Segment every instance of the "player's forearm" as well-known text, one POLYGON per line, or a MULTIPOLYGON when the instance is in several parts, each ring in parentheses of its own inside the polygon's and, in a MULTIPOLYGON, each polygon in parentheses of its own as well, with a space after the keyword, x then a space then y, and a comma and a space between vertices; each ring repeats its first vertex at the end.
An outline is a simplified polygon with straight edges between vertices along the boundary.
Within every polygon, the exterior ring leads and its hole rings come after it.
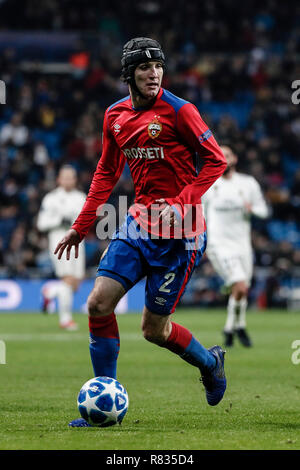
POLYGON ((83 209, 74 223, 71 228, 75 230, 78 234, 80 238, 80 241, 86 236, 90 228, 94 222, 96 218, 96 211, 91 211, 85 210, 83 209))
POLYGON ((98 165, 97 171, 95 172, 86 201, 80 213, 72 227, 79 234, 81 241, 86 236, 90 228, 96 220, 98 212, 102 204, 105 204, 111 193, 113 188, 118 180, 119 176, 118 173, 114 174, 106 169, 102 165, 98 165))
POLYGON ((103 128, 103 151, 95 172, 86 201, 80 213, 72 227, 80 236, 81 241, 87 233, 97 217, 97 212, 108 199, 114 187, 122 174, 125 164, 125 158, 121 153, 115 141, 108 131, 106 118, 105 117, 103 128))
POLYGON ((203 195, 218 178, 223 174, 225 170, 227 165, 222 153, 218 152, 210 158, 207 158, 205 163, 201 171, 198 176, 192 184, 186 186, 177 197, 173 198, 167 198, 166 201, 171 205, 175 205, 178 211, 178 204, 181 209, 181 215, 185 214, 185 206, 196 206, 197 204, 201 204, 201 198, 203 195))
POLYGON ((227 166, 226 160, 221 149, 215 139, 211 131, 202 119, 197 109, 192 104, 187 104, 181 108, 178 114, 177 127, 179 132, 182 137, 199 156, 204 163, 200 172, 192 184, 187 185, 177 197, 171 202, 180 204, 183 208, 187 204, 194 206, 201 203, 201 197, 209 188, 224 172, 227 166))

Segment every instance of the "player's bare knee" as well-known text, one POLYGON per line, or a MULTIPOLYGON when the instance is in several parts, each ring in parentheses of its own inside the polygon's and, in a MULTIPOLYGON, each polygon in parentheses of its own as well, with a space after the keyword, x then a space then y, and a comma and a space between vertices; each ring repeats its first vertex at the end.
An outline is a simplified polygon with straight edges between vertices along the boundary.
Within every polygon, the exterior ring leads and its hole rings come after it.
POLYGON ((163 345, 166 341, 168 337, 168 333, 165 328, 158 328, 155 326, 150 324, 144 323, 142 325, 142 330, 144 338, 148 341, 155 344, 159 345, 163 345))
POLYGON ((113 310, 114 309, 110 306, 110 302, 105 295, 105 294, 97 289, 94 289, 88 298, 87 305, 88 310, 88 314, 91 316, 102 316, 110 314, 113 310))
POLYGON ((170 334, 171 330, 171 324, 170 320, 168 316, 165 317, 154 313, 150 311, 145 307, 143 313, 141 326, 144 338, 148 341, 161 346, 165 344, 170 334))
POLYGON ((243 297, 247 297, 248 293, 248 288, 245 282, 237 282, 233 287, 233 288, 232 292, 234 297, 237 301, 240 301, 243 297))
POLYGON ((166 339, 163 333, 161 332, 153 331, 150 329, 144 329, 143 331, 143 335, 146 340, 152 343, 159 345, 161 345, 165 343, 166 339))
POLYGON ((89 297, 87 302, 88 312, 90 316, 103 316, 111 314, 114 310, 119 301, 125 293, 124 287, 118 282, 112 279, 105 277, 99 276, 96 280, 94 287, 89 297))

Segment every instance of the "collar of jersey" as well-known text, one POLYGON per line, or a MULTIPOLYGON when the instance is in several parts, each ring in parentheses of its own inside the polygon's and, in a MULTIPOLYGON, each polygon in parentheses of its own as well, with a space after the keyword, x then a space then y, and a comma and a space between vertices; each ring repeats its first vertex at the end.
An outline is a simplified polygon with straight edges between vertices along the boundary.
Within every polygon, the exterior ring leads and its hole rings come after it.
POLYGON ((158 99, 160 98, 163 92, 163 90, 161 87, 160 89, 153 104, 151 105, 146 106, 142 107, 135 108, 134 106, 131 106, 134 111, 141 111, 149 109, 152 107, 153 107, 157 100, 158 99))

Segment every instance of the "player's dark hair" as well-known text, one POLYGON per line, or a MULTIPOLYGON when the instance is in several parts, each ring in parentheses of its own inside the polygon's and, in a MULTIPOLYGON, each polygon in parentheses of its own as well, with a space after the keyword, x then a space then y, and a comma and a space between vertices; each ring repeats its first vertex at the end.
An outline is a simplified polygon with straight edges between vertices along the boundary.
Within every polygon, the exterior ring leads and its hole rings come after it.
POLYGON ((123 81, 129 84, 138 92, 139 92, 136 86, 134 78, 134 72, 137 66, 142 63, 155 60, 161 62, 164 68, 165 64, 165 58, 164 54, 160 45, 156 40, 149 38, 141 37, 131 39, 125 44, 123 48, 123 52, 121 61, 122 69, 122 73, 121 77, 123 81))
POLYGON ((60 168, 59 166, 58 173, 61 171, 66 169, 73 170, 77 176, 77 171, 75 167, 73 165, 69 164, 63 164, 60 168))

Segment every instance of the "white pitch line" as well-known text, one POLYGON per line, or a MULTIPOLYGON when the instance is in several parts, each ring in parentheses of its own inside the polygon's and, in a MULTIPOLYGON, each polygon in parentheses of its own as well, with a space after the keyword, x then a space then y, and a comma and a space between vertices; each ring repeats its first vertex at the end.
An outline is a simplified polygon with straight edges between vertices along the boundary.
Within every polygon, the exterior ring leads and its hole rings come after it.
MULTIPOLYGON (((89 337, 88 334, 80 334, 69 332, 70 333, 54 334, 25 334, 19 333, 21 334, 16 333, 10 334, 0 334, 0 340, 9 341, 55 341, 53 342, 60 341, 80 341, 85 340, 88 342, 89 337)), ((137 341, 143 339, 142 334, 130 333, 125 333, 124 335, 120 334, 120 338, 124 340, 130 340, 137 341)))

